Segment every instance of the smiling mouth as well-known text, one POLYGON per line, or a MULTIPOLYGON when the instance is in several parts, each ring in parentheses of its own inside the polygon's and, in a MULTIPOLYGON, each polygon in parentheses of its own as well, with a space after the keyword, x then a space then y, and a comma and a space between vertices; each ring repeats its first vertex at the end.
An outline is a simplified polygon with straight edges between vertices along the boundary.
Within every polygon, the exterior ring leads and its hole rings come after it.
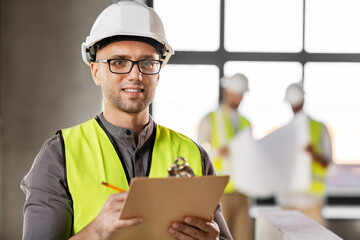
POLYGON ((141 89, 132 89, 126 88, 121 90, 123 90, 123 91, 131 93, 136 92, 142 92, 145 90, 141 89))

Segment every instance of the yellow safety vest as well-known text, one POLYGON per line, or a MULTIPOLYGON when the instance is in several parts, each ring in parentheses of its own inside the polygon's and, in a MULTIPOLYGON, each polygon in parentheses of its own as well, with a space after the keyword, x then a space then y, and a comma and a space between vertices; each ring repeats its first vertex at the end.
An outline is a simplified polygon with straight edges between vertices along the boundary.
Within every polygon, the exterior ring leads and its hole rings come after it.
MULTIPOLYGON (((320 164, 314 160, 312 160, 311 167, 312 176, 312 180, 311 185, 309 191, 310 194, 322 196, 325 192, 325 181, 327 173, 327 170, 320 164)), ((324 128, 325 127, 323 123, 316 121, 312 119, 309 119, 310 140, 310 144, 314 147, 315 154, 319 155, 322 154, 321 141, 322 136, 324 128)))
MULTIPOLYGON (((219 131, 222 129, 219 126, 217 115, 218 115, 220 110, 218 110, 210 113, 211 131, 211 146, 216 149, 220 148, 220 135, 219 131)), ((234 136, 236 132, 235 131, 230 119, 230 117, 227 111, 223 110, 222 115, 224 125, 223 128, 225 131, 226 141, 229 142, 234 136)), ((218 175, 224 174, 223 165, 223 157, 216 157, 212 159, 215 168, 218 175)), ((238 133, 246 128, 251 127, 250 123, 246 118, 239 114, 238 115, 238 133)), ((225 188, 224 193, 231 193, 237 191, 233 182, 230 177, 230 180, 225 188)))
MULTIPOLYGON (((91 222, 97 215, 103 206, 109 195, 116 193, 116 191, 101 185, 99 181, 104 181, 110 183, 123 189, 128 191, 130 180, 127 171, 118 154, 118 148, 106 131, 100 126, 101 122, 93 119, 77 126, 59 131, 64 144, 63 148, 65 152, 66 174, 69 191, 72 198, 74 215, 73 222, 73 233, 75 234, 91 222)), ((167 170, 177 157, 184 157, 189 163, 195 175, 199 176, 203 175, 202 171, 201 154, 197 145, 189 138, 181 134, 159 125, 156 126, 156 135, 151 158, 149 161, 150 166, 149 177, 168 177, 167 170)))

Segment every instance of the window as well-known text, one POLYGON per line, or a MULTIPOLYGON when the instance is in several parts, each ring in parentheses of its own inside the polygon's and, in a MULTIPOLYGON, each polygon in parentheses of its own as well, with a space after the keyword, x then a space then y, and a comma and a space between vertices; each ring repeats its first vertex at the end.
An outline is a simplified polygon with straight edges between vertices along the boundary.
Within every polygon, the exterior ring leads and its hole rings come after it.
POLYGON ((301 63, 293 62, 226 62, 225 69, 226 76, 230 76, 238 72, 242 73, 247 76, 249 83, 249 92, 247 92, 239 108, 240 113, 247 117, 252 124, 254 137, 258 139, 262 137, 290 121, 293 115, 291 110, 287 103, 284 100, 286 88, 292 83, 301 81, 302 69, 301 63))
POLYGON ((171 59, 168 66, 162 71, 156 98, 153 105, 153 113, 156 119, 173 128, 192 137, 196 137, 196 127, 202 116, 218 106, 219 96, 219 79, 224 75, 229 76, 239 71, 248 76, 250 89, 239 109, 253 124, 255 137, 260 138, 288 122, 292 116, 290 109, 283 100, 286 88, 291 83, 303 80, 306 93, 305 110, 315 118, 326 123, 330 130, 333 142, 334 160, 338 163, 360 163, 360 152, 355 144, 360 141, 360 130, 356 124, 360 119, 358 111, 360 103, 356 93, 359 88, 360 70, 360 33, 357 28, 360 18, 358 11, 360 4, 359 0, 290 0, 217 0, 177 1, 153 0, 154 6, 164 22, 168 40, 177 52, 171 59), (183 86, 184 81, 194 86, 198 84, 203 88, 200 92, 183 86), (175 108, 179 109, 181 116, 188 116, 188 119, 180 118, 175 108), (172 93, 162 94, 169 88, 175 88, 172 93), (166 89, 162 90, 161 84, 170 84, 166 89), (178 99, 187 93, 183 103, 178 99))
POLYGON ((306 16, 305 49, 309 52, 318 52, 345 53, 360 52, 360 33, 359 29, 360 15, 359 16, 360 1, 356 0, 319 0, 315 1, 306 1, 306 16))
POLYGON ((164 0, 154 0, 154 8, 157 12, 163 21, 167 39, 170 45, 176 50, 191 51, 191 50, 200 51, 216 51, 219 47, 220 6, 220 1, 216 0, 209 1, 207 0, 195 0, 197 1, 189 0, 174 1, 164 0))
POLYGON ((290 1, 286 0, 253 0, 249 1, 243 0, 225 0, 225 48, 229 51, 256 52, 300 52, 302 49, 302 35, 303 13, 303 0, 294 0, 290 1))
POLYGON ((218 67, 209 65, 167 65, 160 73, 160 78, 153 104, 152 113, 156 122, 188 136, 195 140, 199 122, 206 114, 218 107, 219 92, 218 67))

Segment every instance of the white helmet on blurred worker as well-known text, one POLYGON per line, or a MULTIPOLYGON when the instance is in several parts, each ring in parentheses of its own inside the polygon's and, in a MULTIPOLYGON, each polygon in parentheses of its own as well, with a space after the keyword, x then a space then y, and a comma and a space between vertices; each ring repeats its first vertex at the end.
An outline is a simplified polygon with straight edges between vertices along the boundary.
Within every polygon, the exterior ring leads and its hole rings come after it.
POLYGON ((162 62, 162 67, 167 63, 174 51, 165 38, 164 28, 161 20, 155 11, 151 8, 142 3, 131 1, 123 1, 111 5, 104 9, 95 21, 90 33, 81 47, 83 61, 90 66, 91 61, 95 61, 97 48, 96 45, 102 40, 111 40, 106 42, 108 43, 123 40, 130 40, 146 42, 154 47, 160 55, 162 62))
POLYGON ((292 83, 294 84, 289 85, 286 91, 285 100, 286 101, 292 106, 296 106, 302 104, 304 101, 304 91, 301 85, 297 83, 292 83))
POLYGON ((220 83, 222 88, 223 88, 235 94, 242 95, 247 91, 249 90, 248 84, 248 80, 246 76, 240 73, 238 73, 229 78, 225 77, 221 78, 220 83))

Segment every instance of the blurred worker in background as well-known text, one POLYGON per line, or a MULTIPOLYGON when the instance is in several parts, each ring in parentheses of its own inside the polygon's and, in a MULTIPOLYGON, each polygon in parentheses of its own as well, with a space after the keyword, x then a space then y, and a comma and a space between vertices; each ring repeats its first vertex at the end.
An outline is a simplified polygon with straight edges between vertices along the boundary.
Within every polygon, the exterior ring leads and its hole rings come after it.
MULTIPOLYGON (((197 142, 203 146, 208 151, 216 170, 219 175, 224 174, 231 175, 232 164, 229 158, 229 150, 228 145, 232 138, 238 133, 242 131, 251 131, 251 124, 246 118, 238 113, 238 108, 242 100, 245 93, 249 90, 248 85, 248 80, 245 75, 238 73, 229 78, 224 77, 220 80, 222 97, 220 107, 215 111, 211 112, 204 117, 200 123, 197 142)), ((249 202, 247 196, 237 191, 230 177, 230 180, 221 199, 224 216, 234 240, 250 240, 252 235, 251 221, 248 214, 248 208, 249 202)))
POLYGON ((311 168, 311 177, 309 189, 303 192, 285 192, 280 195, 280 203, 285 208, 295 209, 300 211, 322 224, 326 224, 323 219, 321 213, 325 191, 325 184, 327 169, 332 160, 332 154, 331 139, 328 130, 324 124, 309 117, 303 110, 305 93, 301 85, 293 83, 287 89, 285 99, 290 105, 294 114, 294 118, 290 124, 296 122, 297 127, 302 129, 298 129, 305 134, 306 144, 305 142, 304 153, 310 154, 311 162, 310 164, 311 168))

